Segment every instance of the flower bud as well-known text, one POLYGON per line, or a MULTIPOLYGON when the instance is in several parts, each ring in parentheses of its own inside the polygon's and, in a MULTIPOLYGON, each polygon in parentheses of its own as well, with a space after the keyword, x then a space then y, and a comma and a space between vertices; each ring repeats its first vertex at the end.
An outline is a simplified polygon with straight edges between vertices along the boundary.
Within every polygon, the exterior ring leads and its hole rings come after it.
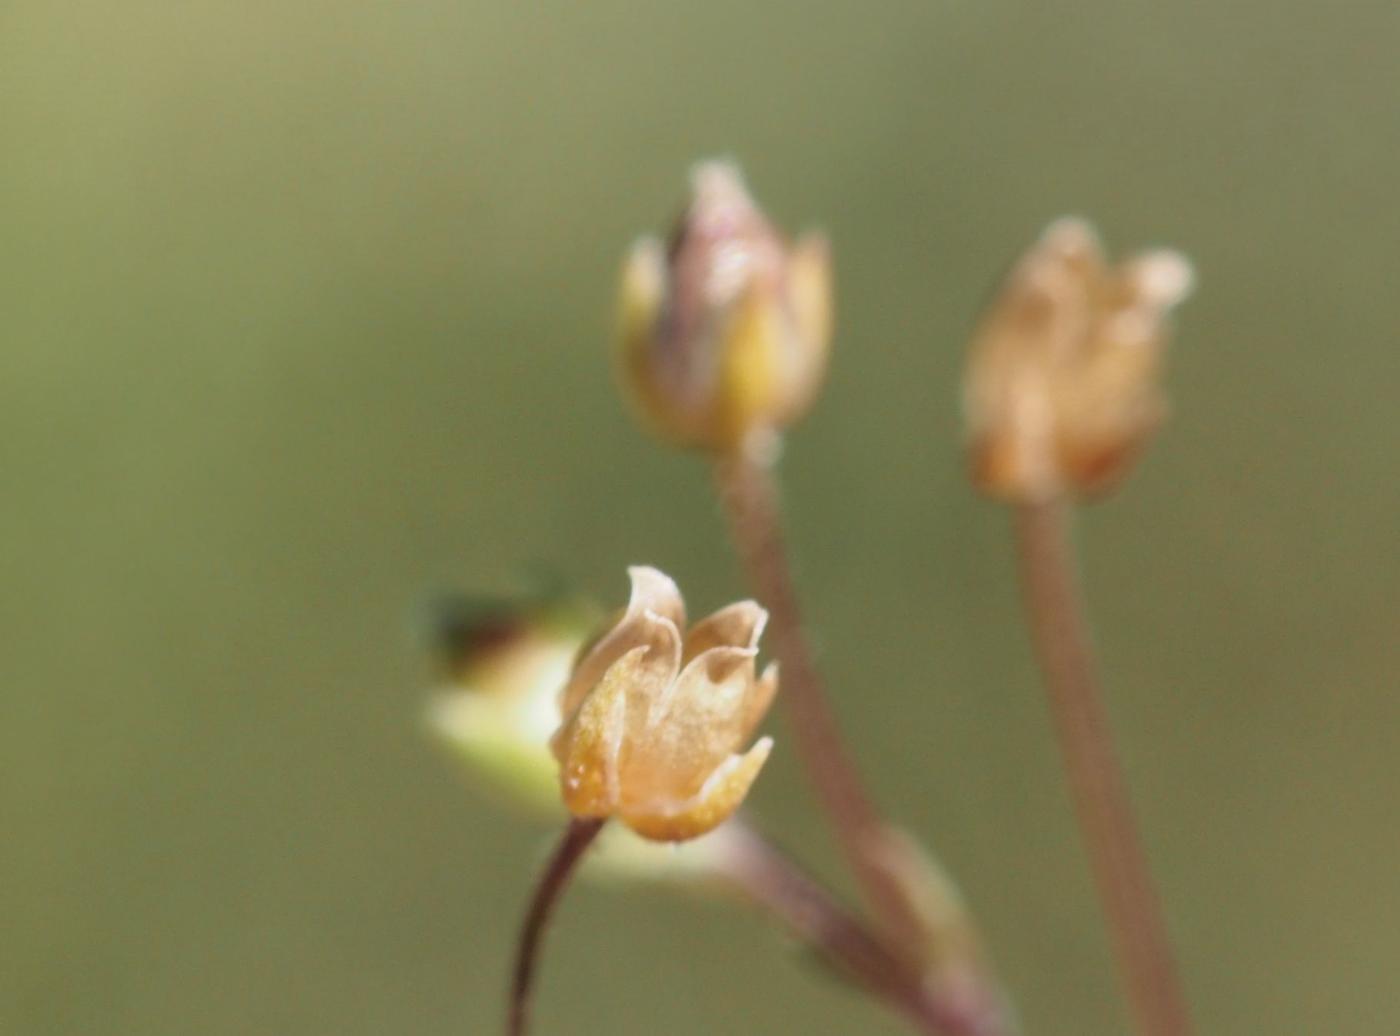
POLYGON ((446 684, 429 705, 430 726, 451 746, 477 782, 522 811, 550 819, 560 816, 556 765, 547 744, 559 721, 558 696, 590 629, 587 611, 573 603, 519 604, 512 602, 455 600, 444 603, 437 618, 437 646, 446 684))
POLYGON ((738 753, 763 718, 777 689, 777 667, 770 665, 759 679, 755 674, 756 646, 768 614, 751 600, 731 605, 686 629, 684 603, 673 581, 653 568, 631 568, 632 596, 623 618, 581 657, 562 695, 563 723, 553 741, 564 804, 576 817, 616 817, 635 832, 654 841, 685 841, 712 831, 738 808, 770 753, 772 740, 762 737, 746 753, 738 753))
POLYGON ((1193 274, 1188 260, 1172 250, 1155 250, 1109 266, 1092 227, 1078 219, 1061 219, 1050 226, 1013 269, 989 308, 973 340, 963 389, 973 480, 986 494, 1017 502, 1040 502, 1064 493, 1093 494, 1111 487, 1124 475, 1167 412, 1161 386, 1162 357, 1167 342, 1169 312, 1189 294, 1193 274))
POLYGON ((661 436, 677 444, 714 452, 730 452, 764 442, 796 421, 811 406, 824 375, 831 330, 831 282, 829 250, 824 236, 809 233, 790 245, 757 208, 734 165, 713 161, 699 165, 692 174, 692 198, 667 244, 648 237, 635 244, 624 265, 620 302, 619 366, 622 379, 644 417, 661 436))

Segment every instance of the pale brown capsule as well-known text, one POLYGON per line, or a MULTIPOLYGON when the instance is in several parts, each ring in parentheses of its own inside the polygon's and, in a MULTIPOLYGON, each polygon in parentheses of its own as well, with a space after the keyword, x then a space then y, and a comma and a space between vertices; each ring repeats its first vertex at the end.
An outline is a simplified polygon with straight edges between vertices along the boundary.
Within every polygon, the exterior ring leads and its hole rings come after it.
POLYGON ((756 206, 734 165, 707 161, 693 170, 691 199, 668 244, 646 237, 633 246, 624 266, 620 300, 619 372, 642 414, 662 437, 683 446, 727 453, 785 428, 804 414, 818 392, 825 370, 831 330, 831 285, 829 250, 824 236, 811 233, 789 245, 756 206))
POLYGON ((757 644, 768 614, 751 600, 734 604, 685 629, 685 606, 673 581, 653 568, 633 567, 631 600, 623 617, 581 657, 561 696, 563 722, 551 745, 560 766, 561 791, 568 810, 580 817, 616 817, 643 837, 659 841, 682 841, 702 835, 728 818, 739 806, 771 751, 771 738, 762 738, 743 754, 738 754, 764 716, 777 689, 776 666, 770 665, 759 679, 754 675, 757 644))
POLYGON ((1192 269, 1186 258, 1171 250, 1148 251, 1113 266, 1106 262, 1093 228, 1079 219, 1062 219, 1051 225, 1012 270, 974 337, 965 377, 964 400, 974 482, 989 495, 1020 502, 1042 501, 1067 492, 1092 494, 1110 487, 1126 472, 1167 411, 1161 387, 1162 356, 1167 342, 1169 312, 1191 291, 1192 269))

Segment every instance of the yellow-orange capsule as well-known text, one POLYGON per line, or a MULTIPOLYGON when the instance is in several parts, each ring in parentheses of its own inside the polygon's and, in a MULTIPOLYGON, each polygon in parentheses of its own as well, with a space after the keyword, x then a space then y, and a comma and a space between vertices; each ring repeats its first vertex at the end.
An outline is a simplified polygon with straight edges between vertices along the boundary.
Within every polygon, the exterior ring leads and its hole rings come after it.
POLYGON ((633 567, 631 600, 622 618, 581 657, 561 696, 562 725, 553 740, 565 806, 578 817, 616 817, 639 835, 657 841, 682 841, 698 837, 719 825, 738 808, 768 756, 773 743, 766 737, 740 752, 764 716, 777 689, 777 668, 771 664, 759 678, 755 674, 757 644, 768 614, 751 600, 731 605, 686 629, 684 603, 673 581, 653 568, 633 567))

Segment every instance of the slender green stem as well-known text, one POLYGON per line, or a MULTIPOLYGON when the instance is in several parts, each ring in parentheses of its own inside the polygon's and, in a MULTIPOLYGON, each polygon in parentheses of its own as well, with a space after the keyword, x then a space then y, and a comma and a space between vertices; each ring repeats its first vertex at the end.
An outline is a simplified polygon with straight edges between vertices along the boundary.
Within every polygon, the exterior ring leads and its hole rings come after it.
POLYGON ((1150 870, 1137 833, 1126 787, 1114 749, 1076 576, 1064 502, 1020 505, 1016 518, 1019 561, 1029 625, 1044 678, 1078 819, 1139 1030, 1145 1036, 1185 1036, 1192 1031, 1189 1015, 1150 870))
POLYGON ((882 1002, 904 1016, 919 1032, 939 1036, 991 1036, 1005 1031, 1000 1002, 993 1007, 980 997, 956 999, 911 966, 824 888, 770 842, 738 819, 729 828, 731 850, 724 858, 725 875, 750 898, 780 920, 795 935, 882 1002))
POLYGON ((782 669, 782 692, 779 696, 795 737, 798 754, 831 821, 836 837, 872 908, 892 937, 913 953, 924 937, 897 882, 881 862, 879 850, 885 827, 842 741, 820 672, 816 668, 805 633, 788 561, 776 485, 769 467, 741 453, 716 461, 716 485, 730 521, 732 535, 758 599, 770 612, 769 634, 782 669))
POLYGON ((926 974, 930 941, 941 934, 925 929, 899 873, 891 866, 893 832, 877 810, 847 752, 821 676, 807 640, 789 564, 776 483, 770 466, 742 451, 715 460, 715 482, 730 523, 733 538, 757 597, 770 613, 769 633, 782 669, 780 699, 804 767, 831 822, 837 841, 879 923, 878 938, 886 953, 910 974, 920 975, 949 1033, 1004 1036, 1017 1030, 994 975, 983 960, 964 959, 955 970, 926 974))
POLYGON ((524 1036, 528 1028, 530 1000, 535 972, 543 936, 553 911, 577 864, 606 822, 600 819, 573 819, 569 825, 549 861, 534 892, 520 936, 512 979, 506 1030, 507 1036, 524 1036))
MULTIPOLYGON (((876 809, 843 743, 821 674, 816 667, 804 629, 785 542, 777 487, 770 465, 742 451, 715 461, 716 485, 730 521, 731 532, 757 596, 770 612, 770 636, 783 671, 780 696, 801 760, 832 825, 837 840, 875 916, 883 944, 905 968, 923 972, 928 967, 931 942, 945 933, 929 930, 911 900, 904 876, 891 864, 894 833, 876 809)), ((933 1000, 948 1018, 961 1017, 954 1033, 1007 1034, 1015 1028, 994 975, 982 960, 965 959, 954 969, 922 976, 937 988, 933 1000)))

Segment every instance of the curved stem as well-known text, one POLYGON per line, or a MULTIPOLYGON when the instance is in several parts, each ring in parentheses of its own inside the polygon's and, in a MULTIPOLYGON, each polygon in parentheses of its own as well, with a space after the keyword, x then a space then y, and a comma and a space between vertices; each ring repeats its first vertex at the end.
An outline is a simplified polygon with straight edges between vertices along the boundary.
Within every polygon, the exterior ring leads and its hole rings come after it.
POLYGON ((770 613, 769 633, 782 669, 782 692, 779 696, 794 734, 799 756, 833 825, 836 837, 871 906, 892 937, 914 954, 925 938, 897 881, 881 863, 880 847, 886 829, 844 747, 822 678, 816 667, 804 632, 796 593, 787 559, 777 489, 770 467, 741 452, 715 460, 716 485, 728 517, 735 542, 757 597, 770 613))
POLYGON ((1126 787, 1114 749, 1077 582, 1064 503, 1054 502, 1018 506, 1016 518, 1019 561, 1029 625, 1048 694, 1076 812, 1140 1032, 1147 1036, 1186 1036, 1192 1029, 1161 910, 1135 826, 1126 787))
POLYGON ((601 819, 573 819, 550 859, 533 895, 520 937, 513 973, 506 1030, 507 1036, 524 1036, 527 1029, 533 979, 542 939, 552 913, 578 862, 606 823, 601 819))
POLYGON ((906 1017, 921 1032, 935 1036, 992 1036, 1006 1031, 1001 1003, 989 1004, 987 997, 951 998, 937 985, 921 976, 824 888, 757 832, 739 820, 730 821, 731 851, 724 859, 724 874, 753 900, 774 914, 788 929, 876 997, 906 1017))

